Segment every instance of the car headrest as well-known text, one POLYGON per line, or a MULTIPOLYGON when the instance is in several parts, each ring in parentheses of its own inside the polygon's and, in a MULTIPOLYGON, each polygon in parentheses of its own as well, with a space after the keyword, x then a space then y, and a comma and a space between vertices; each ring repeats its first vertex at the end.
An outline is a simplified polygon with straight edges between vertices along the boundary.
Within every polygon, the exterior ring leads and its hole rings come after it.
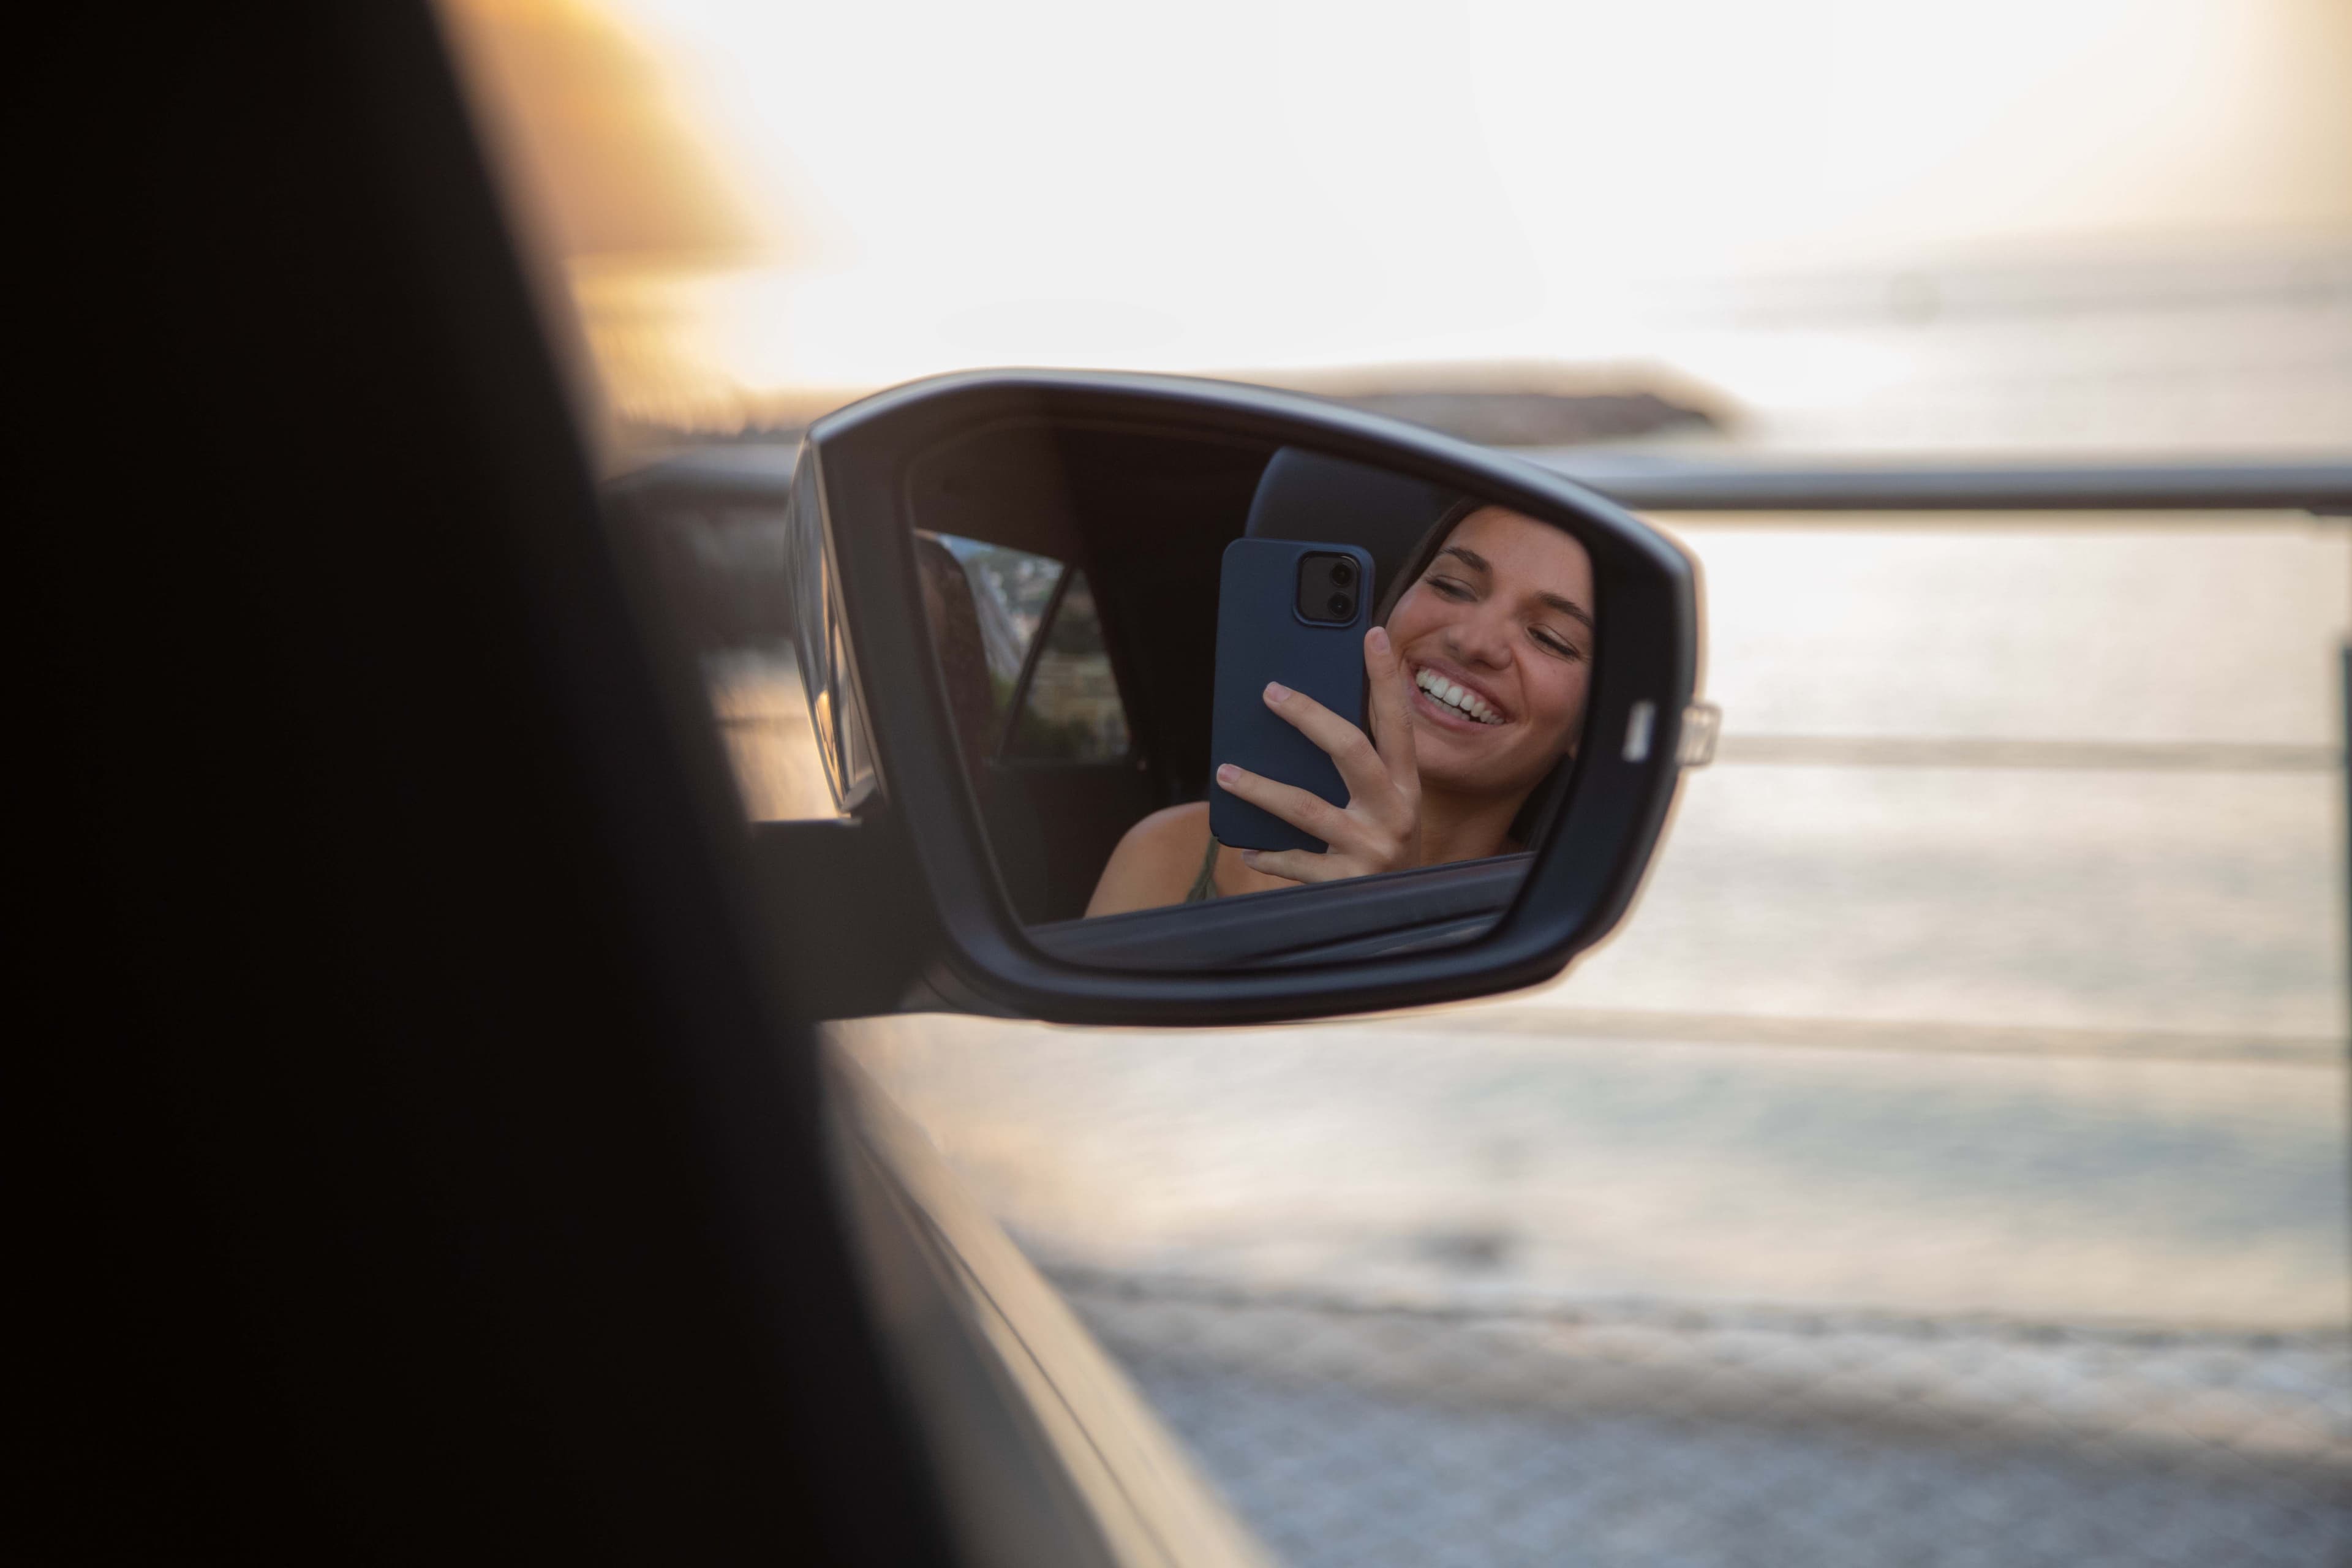
POLYGON ((1373 557, 1376 579, 1375 603, 1384 596, 1416 545, 1459 497, 1447 489, 1353 462, 1287 446, 1277 451, 1260 478, 1244 530, 1248 537, 1357 544, 1373 557))

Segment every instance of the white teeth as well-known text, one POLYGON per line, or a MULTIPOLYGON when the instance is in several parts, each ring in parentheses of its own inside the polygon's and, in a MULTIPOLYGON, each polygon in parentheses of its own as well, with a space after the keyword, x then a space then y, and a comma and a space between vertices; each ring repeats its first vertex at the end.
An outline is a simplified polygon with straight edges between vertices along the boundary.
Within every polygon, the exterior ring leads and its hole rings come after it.
POLYGON ((1432 697, 1454 708, 1481 723, 1493 724, 1500 722, 1499 717, 1488 703, 1475 694, 1427 669, 1415 671, 1415 683, 1432 697))

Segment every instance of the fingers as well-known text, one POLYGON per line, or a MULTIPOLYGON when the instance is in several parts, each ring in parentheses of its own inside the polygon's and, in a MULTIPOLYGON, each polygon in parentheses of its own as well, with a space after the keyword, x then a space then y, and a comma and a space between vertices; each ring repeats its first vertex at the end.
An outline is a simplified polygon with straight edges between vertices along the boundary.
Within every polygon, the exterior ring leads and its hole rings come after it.
POLYGON ((1354 867, 1329 855, 1299 850, 1267 851, 1243 850, 1240 858, 1250 869, 1297 882, 1311 883, 1347 879, 1360 874, 1354 867))
POLYGON ((1218 767, 1217 783, 1230 793, 1263 809, 1289 825, 1328 844, 1346 834, 1348 820, 1345 812, 1311 792, 1258 775, 1232 764, 1218 767))
POLYGON ((1396 652, 1385 628, 1375 626, 1366 634, 1365 659, 1377 753, 1391 783, 1413 799, 1418 795, 1418 773, 1410 704, 1411 683, 1402 659, 1396 652))
POLYGON ((1267 704, 1332 758, 1354 800, 1377 800, 1391 781, 1381 756, 1363 731, 1312 698, 1271 682, 1264 692, 1267 704))

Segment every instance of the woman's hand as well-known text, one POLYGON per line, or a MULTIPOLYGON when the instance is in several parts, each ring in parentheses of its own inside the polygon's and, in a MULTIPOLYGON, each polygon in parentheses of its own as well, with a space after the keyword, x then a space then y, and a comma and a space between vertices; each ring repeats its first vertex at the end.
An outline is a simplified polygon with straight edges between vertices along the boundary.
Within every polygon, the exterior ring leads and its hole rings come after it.
POLYGON ((1241 860, 1251 869, 1298 882, 1322 882, 1421 865, 1421 795, 1405 671, 1384 629, 1375 626, 1366 636, 1365 655, 1372 721, 1380 743, 1311 698, 1270 682, 1264 694, 1266 703, 1331 757, 1350 794, 1346 807, 1335 806, 1315 794, 1225 763, 1215 771, 1220 786, 1327 844, 1326 852, 1242 850, 1241 860))

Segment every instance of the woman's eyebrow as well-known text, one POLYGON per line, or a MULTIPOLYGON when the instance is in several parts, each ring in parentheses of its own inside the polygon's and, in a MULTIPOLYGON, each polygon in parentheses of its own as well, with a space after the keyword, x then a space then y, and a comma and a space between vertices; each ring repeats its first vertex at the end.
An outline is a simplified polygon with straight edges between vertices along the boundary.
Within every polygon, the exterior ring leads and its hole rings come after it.
MULTIPOLYGON (((1561 595, 1546 592, 1537 595, 1539 602, 1580 622, 1589 630, 1594 628, 1593 617, 1583 606, 1561 595)), ((1438 551, 1436 560, 1450 555, 1456 557, 1474 570, 1492 574, 1492 564, 1483 557, 1468 548, 1455 545, 1448 545, 1438 551)))
POLYGON ((1543 593, 1537 595, 1541 603, 1580 622, 1589 630, 1594 628, 1593 617, 1586 609, 1573 601, 1552 593, 1543 593))

